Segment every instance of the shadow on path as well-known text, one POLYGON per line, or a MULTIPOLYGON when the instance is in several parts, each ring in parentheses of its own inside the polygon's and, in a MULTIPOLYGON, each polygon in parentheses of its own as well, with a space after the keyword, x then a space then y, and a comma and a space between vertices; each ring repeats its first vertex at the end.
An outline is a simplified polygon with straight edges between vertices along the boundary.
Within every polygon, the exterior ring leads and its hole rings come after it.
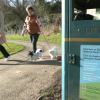
POLYGON ((7 63, 3 64, 5 63, 0 63, 0 65, 48 65, 61 66, 61 61, 55 60, 56 59, 52 60, 39 60, 35 62, 33 61, 28 61, 16 60, 12 60, 10 61, 19 62, 17 64, 7 63))

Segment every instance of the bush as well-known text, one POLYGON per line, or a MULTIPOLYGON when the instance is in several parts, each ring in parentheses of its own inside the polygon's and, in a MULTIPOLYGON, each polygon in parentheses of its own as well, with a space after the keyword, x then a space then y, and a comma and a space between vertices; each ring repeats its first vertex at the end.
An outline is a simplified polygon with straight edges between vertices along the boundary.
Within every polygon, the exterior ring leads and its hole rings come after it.
POLYGON ((54 27, 54 33, 59 33, 59 27, 54 27))

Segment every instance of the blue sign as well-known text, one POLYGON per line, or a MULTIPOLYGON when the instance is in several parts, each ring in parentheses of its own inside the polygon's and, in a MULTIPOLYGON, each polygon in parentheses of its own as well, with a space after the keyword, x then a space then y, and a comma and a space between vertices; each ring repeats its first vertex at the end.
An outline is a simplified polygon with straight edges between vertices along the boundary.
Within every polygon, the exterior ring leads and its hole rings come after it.
POLYGON ((100 92, 100 87, 99 89, 100 85, 100 46, 98 45, 81 45, 80 60, 80 98, 88 100, 94 100, 95 97, 97 99, 95 100, 100 100, 100 94, 99 96, 100 92))

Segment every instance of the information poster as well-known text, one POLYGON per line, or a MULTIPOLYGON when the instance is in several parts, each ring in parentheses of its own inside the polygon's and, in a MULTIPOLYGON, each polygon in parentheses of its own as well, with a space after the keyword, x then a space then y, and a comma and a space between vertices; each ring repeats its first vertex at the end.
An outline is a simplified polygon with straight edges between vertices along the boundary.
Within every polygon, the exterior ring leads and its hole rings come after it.
POLYGON ((83 100, 100 100, 100 46, 98 45, 81 45, 80 60, 80 98, 83 100))

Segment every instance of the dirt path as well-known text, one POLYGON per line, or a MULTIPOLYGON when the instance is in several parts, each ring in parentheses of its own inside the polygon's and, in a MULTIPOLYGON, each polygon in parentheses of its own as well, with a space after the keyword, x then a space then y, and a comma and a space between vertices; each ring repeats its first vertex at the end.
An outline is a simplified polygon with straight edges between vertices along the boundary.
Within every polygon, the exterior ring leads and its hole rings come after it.
MULTIPOLYGON (((39 97, 43 90, 49 87, 56 81, 57 81, 57 74, 54 73, 57 73, 60 69, 61 71, 61 61, 56 59, 51 60, 49 55, 48 52, 49 48, 48 48, 46 43, 44 42, 38 42, 38 48, 41 48, 43 51, 43 60, 38 60, 35 62, 31 62, 28 58, 24 58, 19 56, 16 54, 12 55, 12 59, 8 62, 5 62, 4 59, 0 59, 0 100, 35 100, 39 97)), ((11 42, 18 43, 24 45, 25 47, 26 48, 22 51, 17 54, 23 55, 27 57, 27 54, 29 50, 32 50, 32 47, 30 42, 28 41, 8 41, 11 42)), ((61 55, 61 45, 57 45, 57 44, 50 43, 51 48, 52 47, 56 45, 58 48, 59 55, 61 55)))

